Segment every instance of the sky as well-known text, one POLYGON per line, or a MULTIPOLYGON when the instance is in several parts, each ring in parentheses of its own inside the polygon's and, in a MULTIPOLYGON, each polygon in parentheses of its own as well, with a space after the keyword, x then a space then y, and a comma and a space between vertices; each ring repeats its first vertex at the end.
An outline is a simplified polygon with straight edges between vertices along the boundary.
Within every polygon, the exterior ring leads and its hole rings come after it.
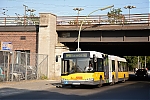
MULTIPOLYGON (((77 11, 72 10, 75 8, 81 8, 85 10, 80 11, 80 14, 78 15, 84 16, 88 15, 90 13, 95 10, 109 6, 114 5, 114 9, 121 8, 122 12, 122 14, 127 14, 129 13, 129 9, 125 9, 124 7, 129 5, 134 6, 136 6, 137 7, 130 10, 130 14, 136 14, 149 13, 150 9, 149 4, 150 6, 150 0, 0 0, 0 16, 2 17, 7 15, 10 16, 16 16, 16 14, 20 14, 18 15, 23 16, 25 15, 25 6, 22 5, 25 5, 29 7, 26 9, 32 9, 37 10, 33 13, 37 16, 39 16, 39 13, 50 13, 54 14, 58 16, 77 16, 77 11), (6 15, 1 14, 6 11, 6 15), (4 9, 6 10, 3 10, 4 9)), ((111 9, 106 9, 106 10, 94 12, 93 15, 106 15, 110 10, 111 9)), ((30 12, 26 12, 26 14, 30 15, 30 12)))

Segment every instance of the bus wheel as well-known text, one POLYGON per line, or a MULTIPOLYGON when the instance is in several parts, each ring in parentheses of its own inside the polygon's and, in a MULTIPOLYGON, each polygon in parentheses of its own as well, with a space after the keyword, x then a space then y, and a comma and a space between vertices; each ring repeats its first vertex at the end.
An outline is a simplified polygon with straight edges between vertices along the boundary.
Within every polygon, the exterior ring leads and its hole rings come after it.
POLYGON ((115 80, 113 76, 112 81, 110 84, 110 85, 114 85, 115 84, 115 80))
POLYGON ((71 88, 75 88, 75 85, 71 85, 71 88))
POLYGON ((102 78, 100 78, 100 81, 98 85, 97 86, 98 88, 102 87, 102 78))

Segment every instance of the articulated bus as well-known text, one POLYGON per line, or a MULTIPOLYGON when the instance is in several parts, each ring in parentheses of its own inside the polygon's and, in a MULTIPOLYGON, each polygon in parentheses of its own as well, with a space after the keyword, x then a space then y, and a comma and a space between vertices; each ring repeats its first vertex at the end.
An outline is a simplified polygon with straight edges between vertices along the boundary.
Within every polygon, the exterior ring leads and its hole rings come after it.
POLYGON ((120 81, 125 82, 129 77, 128 68, 126 64, 126 59, 117 56, 109 55, 99 52, 93 51, 70 51, 68 52, 63 52, 61 56, 62 61, 61 68, 61 82, 62 86, 71 85, 69 86, 74 87, 78 85, 94 85, 98 87, 101 87, 104 83, 108 83, 112 85, 120 81))

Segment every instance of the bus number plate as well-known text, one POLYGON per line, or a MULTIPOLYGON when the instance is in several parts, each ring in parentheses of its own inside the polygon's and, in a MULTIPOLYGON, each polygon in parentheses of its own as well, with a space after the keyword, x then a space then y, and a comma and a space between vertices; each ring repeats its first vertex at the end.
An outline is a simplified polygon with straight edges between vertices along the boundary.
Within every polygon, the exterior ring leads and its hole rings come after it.
POLYGON ((71 83, 74 85, 80 85, 80 83, 71 83))

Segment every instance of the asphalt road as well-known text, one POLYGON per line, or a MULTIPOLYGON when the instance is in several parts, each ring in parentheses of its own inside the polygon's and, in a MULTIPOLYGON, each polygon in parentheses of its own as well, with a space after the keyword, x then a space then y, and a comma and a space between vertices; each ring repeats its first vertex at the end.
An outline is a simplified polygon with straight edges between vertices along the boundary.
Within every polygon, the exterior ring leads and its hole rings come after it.
POLYGON ((78 87, 73 89, 70 87, 61 88, 57 88, 54 86, 50 88, 46 88, 42 90, 35 90, 29 91, 23 90, 26 91, 26 92, 14 95, 6 96, 1 97, 0 100, 16 99, 20 100, 22 99, 27 100, 31 100, 36 99, 43 100, 47 99, 48 100, 69 100, 150 100, 150 81, 127 81, 124 83, 118 83, 112 86, 106 85, 100 88, 91 87, 91 86, 78 87))

